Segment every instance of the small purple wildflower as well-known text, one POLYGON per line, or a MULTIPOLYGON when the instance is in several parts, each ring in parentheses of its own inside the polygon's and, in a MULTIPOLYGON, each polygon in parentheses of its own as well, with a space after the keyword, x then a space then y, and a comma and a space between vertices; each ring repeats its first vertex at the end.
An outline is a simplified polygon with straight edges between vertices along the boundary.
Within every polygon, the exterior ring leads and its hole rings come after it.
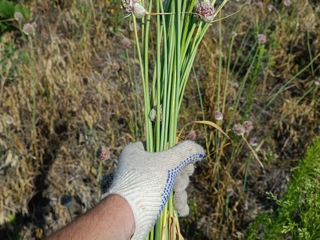
POLYGON ((21 12, 15 12, 14 15, 14 19, 17 21, 22 21, 24 18, 21 12))
POLYGON ((315 80, 315 84, 316 86, 320 86, 320 77, 317 77, 315 80))
POLYGON ((125 10, 130 13, 133 12, 134 9, 133 6, 135 3, 139 3, 135 0, 122 0, 122 3, 125 10))
POLYGON ((109 158, 110 156, 110 149, 103 146, 100 146, 98 150, 97 149, 96 157, 101 160, 104 160, 109 158))
POLYGON ((195 140, 196 138, 196 133, 193 129, 192 131, 190 131, 187 137, 187 138, 191 140, 195 140))
POLYGON ((131 44, 131 43, 127 38, 123 38, 121 41, 122 46, 126 49, 130 48, 131 44))
POLYGON ((215 114, 215 120, 219 121, 222 120, 223 120, 223 115, 220 111, 216 111, 215 114))
POLYGON ((27 35, 34 35, 35 33, 35 25, 32 23, 33 24, 27 23, 25 24, 24 24, 23 28, 23 32, 27 35))
POLYGON ((253 137, 249 139, 249 142, 251 146, 256 147, 258 145, 258 141, 256 137, 253 137))
POLYGON ((234 190, 232 188, 228 188, 227 191, 228 196, 233 196, 234 194, 234 190))
POLYGON ((208 23, 209 23, 213 20, 214 14, 214 8, 211 6, 210 1, 206 1, 202 2, 197 2, 195 5, 195 13, 204 21, 208 23))
POLYGON ((82 5, 86 5, 87 4, 87 0, 81 0, 80 2, 82 5))
POLYGON ((284 5, 288 7, 292 4, 291 0, 284 0, 284 5))
POLYGON ((243 124, 238 124, 240 123, 236 124, 233 126, 233 131, 236 135, 240 135, 239 136, 244 134, 245 130, 243 126, 241 125, 243 124))
POLYGON ((258 34, 258 38, 257 36, 258 42, 260 44, 265 44, 266 42, 266 35, 264 34, 258 34))
POLYGON ((260 8, 264 7, 263 6, 263 3, 260 1, 256 3, 256 6, 260 8))
POLYGON ((271 4, 270 3, 267 7, 268 11, 271 12, 272 12, 273 8, 273 5, 271 4))
POLYGON ((245 121, 242 125, 246 133, 248 133, 253 129, 253 125, 251 121, 245 121))

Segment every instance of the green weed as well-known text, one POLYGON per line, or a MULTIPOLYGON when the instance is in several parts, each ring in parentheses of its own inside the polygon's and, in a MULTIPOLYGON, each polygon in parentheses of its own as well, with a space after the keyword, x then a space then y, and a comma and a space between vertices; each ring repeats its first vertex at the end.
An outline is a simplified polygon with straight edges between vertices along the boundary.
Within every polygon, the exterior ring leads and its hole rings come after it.
POLYGON ((17 4, 13 2, 5 0, 0 0, 0 34, 4 32, 18 27, 18 24, 16 23, 15 14, 17 12, 21 13, 24 19, 28 19, 30 14, 28 9, 22 5, 21 4, 17 4))
POLYGON ((307 152, 304 158, 300 161, 298 166, 292 170, 294 173, 291 184, 289 186, 287 192, 283 198, 279 199, 270 192, 268 197, 275 201, 277 205, 277 209, 273 212, 269 214, 263 214, 259 215, 251 226, 248 235, 248 240, 253 239, 286 239, 289 237, 294 240, 297 239, 305 240, 318 239, 320 238, 320 191, 319 187, 320 171, 320 137, 314 141, 312 146, 308 148, 307 152))

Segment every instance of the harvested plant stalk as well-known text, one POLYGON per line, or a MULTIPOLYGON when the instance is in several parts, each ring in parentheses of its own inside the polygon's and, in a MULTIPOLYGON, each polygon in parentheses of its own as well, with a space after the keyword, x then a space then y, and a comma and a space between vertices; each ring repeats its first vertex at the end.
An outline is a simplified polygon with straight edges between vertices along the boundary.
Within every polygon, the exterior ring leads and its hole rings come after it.
MULTIPOLYGON (((123 5, 126 11, 132 15, 134 26, 135 38, 140 67, 144 96, 144 110, 146 134, 147 151, 154 152, 162 151, 177 144, 177 126, 178 116, 188 78, 200 43, 213 20, 217 15, 228 0, 225 0, 214 9, 215 1, 175 0, 168 0, 164 2, 161 0, 149 0, 148 5, 148 9, 145 10, 146 2, 138 0, 123 0, 123 5), (155 48, 154 61, 149 60, 150 34, 156 34, 155 48), (137 29, 137 18, 141 18, 142 30, 141 40, 139 39, 137 29), (153 76, 149 76, 149 66, 154 65, 153 76), (155 26, 155 30, 151 29, 155 26)), ((180 236, 178 223, 173 206, 173 200, 172 193, 154 228, 146 239, 167 239, 175 239, 180 236)))

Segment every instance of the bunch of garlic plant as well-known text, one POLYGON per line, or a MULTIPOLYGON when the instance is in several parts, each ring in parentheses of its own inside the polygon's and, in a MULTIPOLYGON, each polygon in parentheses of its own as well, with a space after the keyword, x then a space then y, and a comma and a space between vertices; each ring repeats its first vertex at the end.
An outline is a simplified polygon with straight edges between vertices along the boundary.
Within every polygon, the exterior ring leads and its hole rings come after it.
MULTIPOLYGON (((144 96, 144 105, 147 151, 154 152, 162 151, 173 146, 177 143, 176 137, 178 116, 188 78, 200 43, 206 32, 214 19, 228 0, 223 0, 221 4, 216 4, 215 0, 211 1, 207 0, 203 1, 189 0, 168 0, 164 2, 161 0, 149 0, 148 2, 143 0, 123 0, 122 2, 125 10, 133 19, 136 44, 140 67, 144 96), (151 33, 156 40, 155 45, 151 48, 156 50, 153 58, 149 59, 149 48, 152 42, 150 37, 151 33), (137 29, 137 19, 142 23, 142 32, 141 39, 139 39, 137 29), (154 66, 153 71, 153 75, 149 76, 149 66, 154 66)), ((178 228, 173 205, 172 193, 168 202, 157 222, 154 228, 146 239, 175 239, 175 233, 178 228)))

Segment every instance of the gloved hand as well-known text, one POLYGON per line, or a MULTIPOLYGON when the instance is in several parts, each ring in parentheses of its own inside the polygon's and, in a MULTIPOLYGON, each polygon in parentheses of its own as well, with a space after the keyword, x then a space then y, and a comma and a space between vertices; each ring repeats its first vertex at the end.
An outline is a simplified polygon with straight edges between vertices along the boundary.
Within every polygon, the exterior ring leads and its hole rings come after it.
POLYGON ((174 187, 176 192, 174 199, 176 203, 176 207, 180 215, 184 216, 188 214, 189 210, 187 203, 187 196, 185 190, 189 181, 188 177, 192 174, 194 166, 190 165, 203 158, 205 153, 201 146, 191 141, 185 141, 170 149, 159 153, 150 153, 145 151, 143 144, 139 142, 128 145, 121 153, 116 173, 112 184, 109 190, 101 197, 104 198, 111 194, 118 194, 127 200, 134 214, 136 229, 132 240, 141 240, 145 238, 155 223, 167 201, 174 187))

